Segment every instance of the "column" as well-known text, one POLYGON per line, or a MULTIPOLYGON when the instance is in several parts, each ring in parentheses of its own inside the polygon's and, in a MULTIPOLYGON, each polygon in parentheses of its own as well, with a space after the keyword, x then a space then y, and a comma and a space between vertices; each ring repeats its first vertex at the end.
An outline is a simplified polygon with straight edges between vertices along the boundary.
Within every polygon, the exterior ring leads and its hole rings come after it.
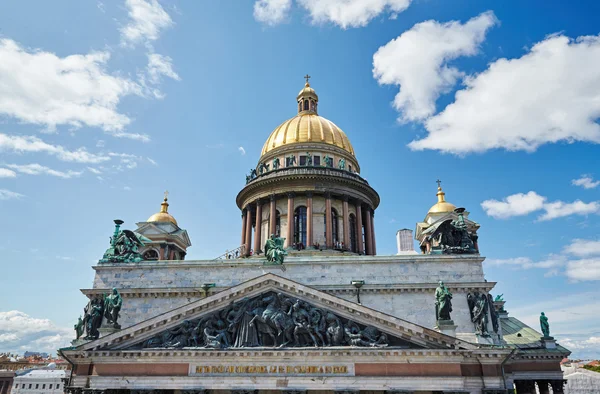
POLYGON ((271 195, 270 198, 270 219, 269 217, 270 225, 269 234, 266 236, 270 236, 271 234, 275 234, 276 230, 276 199, 275 195, 271 195))
POLYGON ((370 210, 371 214, 371 225, 372 245, 372 254, 375 255, 377 254, 376 249, 376 239, 375 234, 374 215, 374 210, 370 210))
POLYGON ((348 197, 344 195, 343 202, 343 238, 344 248, 349 249, 350 249, 350 237, 349 218, 348 197))
POLYGON ((331 199, 331 195, 330 193, 326 193, 325 198, 326 196, 326 211, 325 215, 326 227, 326 247, 331 249, 332 247, 333 249, 332 226, 332 220, 331 199))
POLYGON ((249 204, 246 209, 247 211, 246 227, 245 244, 245 254, 246 256, 250 256, 250 251, 252 247, 252 212, 251 207, 249 204))
POLYGON ((312 204, 313 200, 312 199, 313 195, 311 191, 306 194, 307 198, 307 239, 306 244, 307 242, 306 248, 312 248, 313 244, 314 244, 313 239, 313 209, 312 204))
POLYGON ((550 388, 549 390, 550 381, 546 380, 537 380, 536 382, 538 387, 539 393, 540 394, 550 394, 550 388))
POLYGON ((291 192, 287 194, 288 199, 287 212, 288 210, 287 230, 287 234, 285 246, 289 248, 294 245, 294 194, 295 193, 291 192))
POLYGON ((245 245, 245 240, 246 222, 247 213, 246 209, 242 209, 242 224, 241 239, 240 246, 243 245, 245 245))
POLYGON ((517 394, 536 394, 536 392, 535 381, 531 380, 517 380, 513 383, 515 383, 516 391, 517 394))
POLYGON ((369 255, 373 255, 372 234, 371 212, 370 214, 371 209, 369 207, 365 207, 364 214, 365 212, 365 221, 364 225, 365 229, 365 244, 366 254, 369 255))
POLYGON ((262 247, 261 245, 262 235, 262 203, 260 199, 257 199, 256 204, 256 211, 255 232, 254 253, 258 255, 261 251, 262 247))
POLYGON ((554 380, 550 381, 550 383, 551 386, 554 394, 563 394, 564 392, 564 385, 566 382, 566 380, 554 380))
POLYGON ((357 250, 360 255, 364 254, 363 233, 362 209, 360 199, 358 202, 357 200, 355 207, 356 211, 357 235, 357 250))

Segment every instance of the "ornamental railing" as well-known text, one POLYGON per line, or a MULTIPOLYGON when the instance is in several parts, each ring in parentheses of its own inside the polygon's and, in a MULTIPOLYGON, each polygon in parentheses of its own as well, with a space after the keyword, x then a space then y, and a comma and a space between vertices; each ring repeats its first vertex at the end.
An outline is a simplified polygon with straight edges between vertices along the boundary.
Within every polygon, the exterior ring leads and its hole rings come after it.
POLYGON ((243 258, 245 255, 245 245, 242 245, 238 247, 229 251, 227 251, 221 255, 215 258, 214 260, 231 260, 243 258))
POLYGON ((249 177, 246 184, 250 184, 260 179, 262 180, 284 175, 320 175, 340 177, 355 180, 364 183, 368 185, 368 181, 360 176, 359 174, 343 169, 345 170, 330 167, 316 166, 295 166, 293 167, 285 167, 273 170, 266 171, 262 174, 258 174, 253 178, 249 177))

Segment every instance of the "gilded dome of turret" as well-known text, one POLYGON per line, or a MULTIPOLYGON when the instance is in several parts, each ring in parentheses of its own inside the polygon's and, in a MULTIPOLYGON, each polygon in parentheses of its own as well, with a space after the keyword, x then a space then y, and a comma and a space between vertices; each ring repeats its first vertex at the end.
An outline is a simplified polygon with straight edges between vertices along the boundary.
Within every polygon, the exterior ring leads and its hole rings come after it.
POLYGON ((147 219, 147 222, 169 222, 178 225, 176 219, 172 215, 168 213, 168 207, 169 205, 167 201, 167 193, 166 193, 163 201, 161 204, 161 210, 157 213, 154 214, 147 219))
POLYGON ((438 198, 438 202, 429 209, 428 213, 440 213, 453 212, 456 208, 455 204, 450 203, 445 200, 445 194, 442 190, 441 186, 438 186, 438 190, 436 194, 437 198, 438 198))
POLYGON ((298 114, 290 119, 287 120, 274 129, 267 140, 262 149, 261 156, 266 154, 271 151, 284 146, 288 146, 294 144, 317 143, 335 146, 344 150, 354 157, 354 150, 347 136, 339 127, 329 120, 318 115, 317 111, 318 101, 318 96, 314 90, 307 81, 304 87, 299 93, 297 97, 298 107, 298 114))

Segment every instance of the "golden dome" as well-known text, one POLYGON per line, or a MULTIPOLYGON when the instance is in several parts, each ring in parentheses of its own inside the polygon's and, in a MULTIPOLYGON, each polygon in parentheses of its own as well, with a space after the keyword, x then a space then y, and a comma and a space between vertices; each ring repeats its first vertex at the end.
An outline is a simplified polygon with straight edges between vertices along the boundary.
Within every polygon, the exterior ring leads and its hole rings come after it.
POLYGON ((346 151, 353 156, 355 155, 354 150, 347 136, 337 125, 325 118, 318 115, 317 111, 318 97, 314 89, 310 87, 307 75, 307 81, 304 87, 299 93, 297 97, 298 105, 298 114, 294 117, 284 122, 273 131, 267 140, 262 150, 261 156, 277 148, 292 144, 315 143, 319 143, 333 145, 346 151))
POLYGON ((441 185, 438 185, 438 190, 436 194, 438 198, 438 202, 429 209, 428 213, 443 213, 452 212, 456 209, 455 205, 445 201, 445 194, 442 190, 441 185))
POLYGON ((161 204, 161 208, 160 212, 154 214, 148 218, 147 222, 169 222, 177 225, 177 221, 175 219, 172 215, 168 213, 168 209, 169 203, 168 205, 167 198, 168 192, 165 192, 165 196, 163 201, 161 204))

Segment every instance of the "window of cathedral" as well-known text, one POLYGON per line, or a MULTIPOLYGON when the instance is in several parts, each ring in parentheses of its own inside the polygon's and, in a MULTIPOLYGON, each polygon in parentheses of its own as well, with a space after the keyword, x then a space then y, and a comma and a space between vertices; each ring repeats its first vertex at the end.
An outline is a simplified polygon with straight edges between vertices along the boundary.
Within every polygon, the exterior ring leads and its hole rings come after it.
POLYGON ((276 211, 275 229, 274 233, 270 227, 270 219, 268 222, 269 227, 268 228, 268 234, 275 234, 278 238, 280 235, 280 223, 281 221, 280 212, 281 211, 277 210, 276 211))
POLYGON ((157 251, 153 249, 150 249, 143 254, 143 259, 146 260, 158 260, 159 256, 157 251))
POLYGON ((350 249, 353 253, 357 253, 357 227, 356 218, 354 214, 350 214, 349 217, 349 225, 350 245, 350 249))
POLYGON ((306 247, 307 233, 307 208, 304 206, 300 206, 296 208, 294 215, 294 242, 296 245, 301 244, 303 249, 306 247))
MULTIPOLYGON (((337 211, 333 208, 331 210, 332 236, 332 240, 334 244, 338 242, 338 215, 337 211)), ((324 217, 324 238, 327 239, 327 216, 325 212, 324 217)))
POLYGON ((308 100, 304 100, 304 110, 309 110, 309 104, 308 100))
POLYGON ((348 171, 351 172, 352 172, 352 166, 350 165, 348 165, 348 171))
POLYGON ((313 159, 313 165, 316 166, 320 166, 321 162, 320 164, 320 156, 314 156, 313 159))
POLYGON ((303 155, 299 156, 299 165, 302 166, 306 166, 306 162, 307 156, 303 155))

